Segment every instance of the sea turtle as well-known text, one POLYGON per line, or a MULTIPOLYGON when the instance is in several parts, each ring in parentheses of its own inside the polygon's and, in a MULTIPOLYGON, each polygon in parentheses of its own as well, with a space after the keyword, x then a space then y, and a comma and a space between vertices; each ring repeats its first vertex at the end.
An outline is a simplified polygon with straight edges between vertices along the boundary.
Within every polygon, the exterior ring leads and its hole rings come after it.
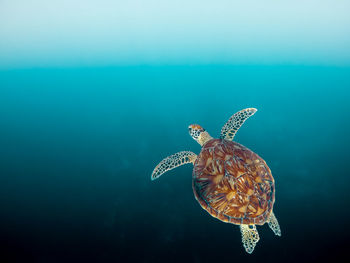
POLYGON ((252 253, 260 237, 255 226, 267 223, 276 235, 281 236, 281 231, 277 220, 273 212, 273 207, 275 199, 275 183, 270 170, 265 161, 255 153, 239 143, 233 142, 233 138, 238 130, 245 121, 257 111, 255 108, 248 108, 240 111, 233 115, 222 128, 220 138, 216 139, 212 138, 206 130, 199 125, 195 124, 189 126, 189 133, 202 147, 200 154, 198 156, 194 153, 190 151, 182 151, 174 154, 162 160, 156 167, 151 176, 152 181, 159 178, 163 173, 187 163, 192 163, 194 166, 192 176, 192 185, 195 197, 202 207, 212 216, 224 222, 239 225, 242 237, 243 245, 247 253, 252 253))

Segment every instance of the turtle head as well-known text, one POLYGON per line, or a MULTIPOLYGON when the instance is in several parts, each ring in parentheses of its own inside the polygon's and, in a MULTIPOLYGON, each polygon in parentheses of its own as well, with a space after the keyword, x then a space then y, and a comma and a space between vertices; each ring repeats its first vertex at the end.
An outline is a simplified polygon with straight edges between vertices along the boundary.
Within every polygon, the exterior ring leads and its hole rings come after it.
POLYGON ((209 134, 204 128, 197 124, 191 124, 189 127, 189 132, 193 139, 195 140, 202 146, 208 141, 212 139, 212 138, 209 134))

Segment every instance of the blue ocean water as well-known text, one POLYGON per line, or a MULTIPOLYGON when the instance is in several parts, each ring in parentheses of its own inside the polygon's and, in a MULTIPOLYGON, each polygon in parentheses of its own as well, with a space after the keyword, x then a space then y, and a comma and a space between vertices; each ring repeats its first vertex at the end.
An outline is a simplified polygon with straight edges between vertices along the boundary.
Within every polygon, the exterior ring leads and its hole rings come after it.
POLYGON ((338 260, 345 255, 349 243, 347 225, 349 218, 349 172, 348 168, 350 123, 349 107, 350 95, 350 67, 294 66, 235 66, 221 65, 189 66, 142 66, 0 70, 0 228, 1 254, 6 262, 74 262, 88 261, 99 262, 222 262, 242 260, 246 262, 260 260, 274 262, 318 261, 327 258, 338 260), (189 150, 199 153, 200 147, 188 134, 188 124, 199 123, 214 137, 218 137, 222 126, 232 114, 246 107, 255 107, 259 111, 240 128, 235 140, 259 154, 269 165, 276 182, 276 200, 274 210, 282 230, 282 237, 276 237, 266 225, 258 228, 261 238, 252 255, 247 255, 242 246, 238 226, 223 223, 211 217, 199 205, 192 194, 191 179, 192 166, 188 165, 172 170, 152 183, 150 176, 155 165, 166 156, 182 150, 189 150))

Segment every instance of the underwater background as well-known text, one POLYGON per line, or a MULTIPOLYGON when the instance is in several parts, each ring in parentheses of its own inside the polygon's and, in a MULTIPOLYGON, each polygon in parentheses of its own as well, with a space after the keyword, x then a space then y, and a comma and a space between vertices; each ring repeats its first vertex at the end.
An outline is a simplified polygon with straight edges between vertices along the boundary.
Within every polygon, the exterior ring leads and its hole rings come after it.
POLYGON ((349 171, 350 125, 350 20, 345 14, 350 6, 345 0, 333 6, 329 0, 315 6, 315 1, 281 3, 248 1, 258 5, 253 12, 241 13, 240 19, 229 14, 253 9, 237 0, 236 11, 228 1, 205 2, 196 10, 197 0, 190 3, 185 10, 181 4, 162 4, 158 1, 127 1, 129 5, 105 0, 101 4, 93 1, 81 3, 32 1, 29 5, 21 1, 3 1, 0 6, 0 117, 0 262, 296 262, 339 261, 348 254, 349 240, 350 175, 349 171), (188 134, 188 124, 199 123, 214 137, 219 137, 221 128, 233 113, 247 107, 255 107, 259 111, 240 128, 235 139, 261 156, 271 168, 276 184, 276 199, 274 211, 281 227, 282 237, 276 237, 267 225, 257 227, 261 238, 251 256, 244 251, 238 226, 224 223, 210 216, 195 200, 191 184, 192 165, 182 166, 163 175, 156 181, 150 181, 152 170, 164 157, 186 149, 199 154, 200 146, 188 134), (124 14, 123 18, 111 16, 113 12, 124 14), (265 31, 260 31, 261 21, 265 21, 265 31), (246 27, 242 33, 235 22, 246 27), (241 39, 239 46, 235 45, 235 38, 241 39), (114 27, 121 18, 121 27, 114 27), (229 34, 229 29, 236 34, 234 38, 229 34), (256 15, 262 19, 248 20, 256 15), (113 29, 120 33, 111 36, 113 29))

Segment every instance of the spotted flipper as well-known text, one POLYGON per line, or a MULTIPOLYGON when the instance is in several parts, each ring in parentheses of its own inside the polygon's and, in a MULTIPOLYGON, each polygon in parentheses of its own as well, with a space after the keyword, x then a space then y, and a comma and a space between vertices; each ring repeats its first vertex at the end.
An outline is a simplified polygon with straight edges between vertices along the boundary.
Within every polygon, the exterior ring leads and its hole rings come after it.
POLYGON ((188 163, 192 163, 196 160, 197 156, 195 153, 188 151, 181 151, 165 158, 155 167, 151 176, 151 179, 154 180, 158 178, 163 174, 168 171, 180 166, 188 163))
POLYGON ((240 228, 242 236, 242 242, 245 249, 247 253, 251 254, 253 251, 257 242, 258 242, 260 238, 255 225, 249 225, 244 224, 240 225, 240 228))
POLYGON ((225 124, 222 128, 220 137, 227 140, 232 141, 236 133, 245 121, 257 111, 257 109, 253 108, 248 108, 240 111, 231 116, 230 118, 225 124))
POLYGON ((273 212, 271 212, 271 214, 268 220, 268 224, 269 226, 275 234, 276 235, 281 236, 281 232, 279 224, 273 212))

